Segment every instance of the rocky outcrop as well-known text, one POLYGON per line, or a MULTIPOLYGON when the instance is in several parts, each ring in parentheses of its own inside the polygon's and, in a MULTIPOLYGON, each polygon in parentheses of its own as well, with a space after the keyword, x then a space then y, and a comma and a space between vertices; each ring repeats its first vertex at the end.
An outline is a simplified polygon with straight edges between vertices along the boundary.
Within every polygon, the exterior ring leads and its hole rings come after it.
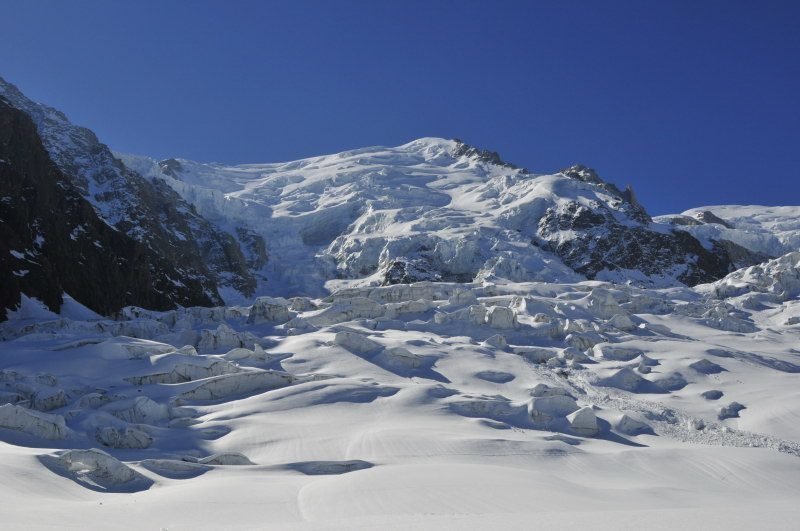
POLYGON ((730 229, 734 228, 731 224, 710 211, 706 210, 698 213, 695 216, 696 219, 703 223, 711 223, 718 224, 730 229))
POLYGON ((519 170, 525 174, 529 174, 528 170, 503 160, 498 152, 478 148, 465 143, 459 139, 454 139, 456 146, 453 152, 453 157, 467 157, 476 159, 486 163, 514 170, 519 170))
MULTIPOLYGON (((97 218, 135 242, 139 256, 138 269, 150 269, 151 274, 162 272, 170 279, 162 292, 182 292, 170 306, 177 304, 209 305, 223 303, 217 289, 227 285, 249 296, 255 288, 256 281, 248 266, 248 261, 234 236, 220 229, 198 214, 193 206, 186 202, 162 179, 147 179, 124 165, 90 130, 72 125, 63 113, 29 100, 14 86, 0 78, 0 96, 8 106, 23 112, 32 121, 39 143, 55 168, 60 172, 62 185, 70 184, 71 192, 89 203, 97 218)), ((41 158, 41 150, 35 157, 41 158)))
MULTIPOLYGON (((715 254, 704 248, 700 242, 688 233, 678 230, 664 232, 655 230, 646 223, 649 218, 642 208, 629 204, 621 210, 630 214, 629 220, 623 221, 607 206, 599 202, 594 202, 588 205, 573 201, 551 206, 539 221, 537 235, 542 246, 559 256, 571 268, 591 279, 617 274, 622 278, 635 271, 650 277, 675 277, 684 284, 691 285, 713 281, 724 276, 734 268, 729 256, 715 254)), ((619 197, 620 206, 625 201, 619 197)))
POLYGON ((64 292, 98 313, 108 315, 129 304, 163 310, 179 305, 210 305, 217 300, 216 292, 184 266, 155 251, 152 247, 109 225, 54 163, 43 145, 35 124, 29 116, 0 97, 0 237, 0 319, 5 318, 5 309, 18 307, 21 293, 38 298, 54 311, 59 310, 64 292))

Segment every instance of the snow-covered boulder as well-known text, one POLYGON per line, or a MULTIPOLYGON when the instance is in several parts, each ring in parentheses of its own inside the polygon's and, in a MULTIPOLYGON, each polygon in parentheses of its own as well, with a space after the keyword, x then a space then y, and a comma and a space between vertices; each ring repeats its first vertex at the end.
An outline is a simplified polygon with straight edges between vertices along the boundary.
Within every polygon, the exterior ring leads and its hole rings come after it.
POLYGON ((575 399, 570 396, 558 394, 550 396, 533 397, 528 404, 528 413, 534 424, 541 425, 547 425, 559 418, 564 418, 568 415, 579 409, 575 399))
POLYGON ((260 324, 264 323, 281 324, 289 321, 292 317, 289 307, 292 303, 286 299, 269 297, 260 297, 256 299, 251 307, 247 322, 250 324, 260 324))
POLYGON ((665 391, 673 391, 681 389, 687 385, 688 383, 681 373, 677 372, 673 372, 655 379, 651 382, 665 391))
POLYGON ((103 410, 126 422, 137 424, 155 424, 170 419, 170 408, 145 396, 138 396, 134 398, 110 403, 103 410))
POLYGON ((565 337, 564 342, 567 346, 576 348, 576 349, 584 351, 593 347, 597 344, 606 341, 606 338, 595 332, 587 332, 579 333, 570 333, 565 337))
POLYGON ((181 347, 174 351, 175 354, 191 356, 197 356, 198 354, 196 348, 192 345, 185 345, 181 347))
POLYGON ((606 387, 611 387, 631 392, 664 392, 651 382, 645 379, 628 367, 627 367, 602 372, 592 379, 595 385, 606 387))
POLYGON ((617 302, 613 295, 609 290, 601 288, 594 288, 585 299, 587 310, 596 317, 603 319, 608 319, 621 314, 626 316, 627 313, 617 302))
POLYGON ((532 363, 541 364, 546 363, 551 359, 557 356, 558 354, 557 350, 540 347, 521 347, 513 346, 512 351, 526 359, 532 363))
POLYGON ((632 417, 627 414, 623 414, 616 421, 613 426, 615 430, 625 435, 634 436, 645 433, 652 433, 652 428, 646 423, 632 417))
POLYGON ((482 325, 486 323, 487 317, 487 308, 482 304, 476 304, 468 307, 466 314, 466 318, 469 323, 475 325, 482 325))
POLYGON ((612 317, 607 321, 607 325, 622 331, 629 332, 634 330, 638 327, 627 314, 617 314, 612 317))
POLYGON ((87 450, 70 450, 59 453, 53 456, 49 455, 40 456, 40 460, 51 469, 71 478, 76 482, 92 490, 109 491, 126 491, 143 490, 152 485, 152 481, 144 477, 121 461, 98 449, 89 449, 87 450))
POLYGON ((543 383, 539 383, 531 389, 530 394, 533 397, 567 396, 570 396, 570 394, 566 389, 559 387, 552 387, 547 385, 543 383))
POLYGON ((190 461, 174 459, 147 459, 140 462, 141 466, 148 470, 169 478, 182 479, 194 477, 198 476, 210 470, 210 466, 190 461))
POLYGON ((143 431, 129 427, 123 429, 107 426, 98 428, 95 434, 96 440, 105 446, 116 448, 123 448, 142 449, 147 448, 152 444, 153 438, 148 434, 143 431))
POLYGON ((605 360, 616 361, 630 361, 644 354, 641 349, 617 346, 606 343, 602 343, 593 346, 592 351, 594 356, 605 360))
POLYGON ((718 400, 724 396, 723 392, 719 390, 709 390, 702 393, 701 392, 701 396, 707 400, 718 400))
POLYGON ((565 359, 570 360, 574 362, 581 363, 588 361, 589 359, 588 355, 583 351, 577 349, 573 347, 567 347, 561 351, 560 356, 565 359))
POLYGON ((486 339, 485 342, 487 345, 498 349, 503 349, 507 348, 508 344, 505 336, 501 334, 495 334, 486 339))
POLYGON ((206 351, 215 351, 240 347, 246 348, 251 347, 255 344, 255 339, 251 334, 238 332, 234 330, 229 326, 223 323, 214 330, 202 329, 197 344, 197 348, 206 351))
POLYGON ((363 355, 373 353, 380 351, 384 346, 370 339, 365 335, 355 331, 349 330, 342 330, 337 332, 334 338, 334 343, 358 355, 363 355))
POLYGON ((566 417, 569 424, 570 431, 578 435, 586 437, 593 437, 597 435, 599 431, 596 415, 593 408, 589 406, 585 406, 570 414, 566 417))
POLYGON ((730 418, 738 418, 740 410, 747 409, 744 405, 734 401, 727 406, 720 408, 718 415, 719 420, 724 420, 730 418))
POLYGON ((449 304, 455 306, 468 305, 477 304, 477 298, 472 290, 464 289, 456 289, 453 293, 448 300, 449 304))
POLYGON ((721 372, 725 371, 725 369, 719 365, 707 359, 701 359, 690 364, 689 367, 698 372, 706 375, 717 374, 721 372))
POLYGON ((392 347, 382 351, 378 356, 378 361, 383 361, 385 365, 393 368, 404 369, 418 369, 430 363, 430 357, 416 355, 403 347, 392 347))
POLYGON ((517 318, 514 312, 511 308, 500 306, 493 306, 488 308, 486 315, 486 322, 491 328, 505 330, 514 329, 517 325, 517 318))
POLYGON ((62 439, 67 435, 67 428, 63 417, 59 415, 54 415, 26 409, 13 404, 0 405, 0 428, 5 428, 20 431, 36 437, 53 440, 62 439))
POLYGON ((62 389, 52 388, 43 388, 36 392, 32 398, 32 407, 39 411, 46 412, 63 407, 67 404, 67 395, 62 389))

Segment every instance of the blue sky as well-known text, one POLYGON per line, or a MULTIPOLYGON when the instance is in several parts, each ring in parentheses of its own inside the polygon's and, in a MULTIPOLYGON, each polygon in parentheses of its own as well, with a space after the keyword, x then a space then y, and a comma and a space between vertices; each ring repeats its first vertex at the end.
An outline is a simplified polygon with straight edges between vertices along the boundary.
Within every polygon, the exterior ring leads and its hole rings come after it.
POLYGON ((538 172, 551 172, 578 162, 595 167, 604 178, 622 185, 630 182, 652 214, 673 212, 705 204, 800 204, 800 2, 794 1, 455 1, 178 1, 138 2, 1 0, 2 24, 0 74, 33 98, 63 110, 74 122, 90 127, 112 148, 159 158, 176 157, 235 163, 280 161, 371 145, 397 145, 422 136, 458 137, 478 146, 497 150, 506 159, 538 172))

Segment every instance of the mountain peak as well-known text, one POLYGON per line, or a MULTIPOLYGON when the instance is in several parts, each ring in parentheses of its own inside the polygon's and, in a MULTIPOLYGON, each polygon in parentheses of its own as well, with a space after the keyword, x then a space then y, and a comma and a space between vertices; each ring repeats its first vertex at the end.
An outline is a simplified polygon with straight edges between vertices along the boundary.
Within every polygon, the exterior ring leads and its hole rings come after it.
POLYGON ((606 184, 604 180, 599 175, 596 170, 582 164, 574 164, 568 168, 561 170, 561 173, 566 176, 585 182, 593 184, 606 184))
POLYGON ((515 170, 519 170, 525 174, 529 173, 527 169, 518 166, 512 163, 504 161, 498 152, 479 148, 468 144, 459 139, 454 139, 455 147, 453 154, 456 158, 463 156, 475 158, 483 162, 515 170))

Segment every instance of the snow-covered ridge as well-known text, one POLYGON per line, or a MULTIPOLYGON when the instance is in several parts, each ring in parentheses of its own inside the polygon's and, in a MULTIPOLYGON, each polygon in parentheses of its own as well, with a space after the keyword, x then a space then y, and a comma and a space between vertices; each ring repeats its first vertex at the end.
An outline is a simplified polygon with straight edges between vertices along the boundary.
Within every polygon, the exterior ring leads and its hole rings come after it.
MULTIPOLYGON (((603 234, 604 227, 615 225, 620 233, 633 228, 641 234, 661 234, 671 239, 669 226, 653 224, 630 191, 623 192, 599 179, 590 169, 579 167, 553 175, 537 175, 501 161, 495 153, 482 152, 455 140, 424 138, 396 147, 372 147, 284 163, 228 165, 173 159, 157 162, 145 157, 117 154, 125 164, 152 179, 163 179, 206 217, 226 227, 243 226, 264 237, 271 260, 260 273, 268 281, 260 285, 258 293, 323 295, 329 289, 355 283, 361 285, 400 281, 437 280, 575 281, 586 277, 576 272, 588 258, 572 257, 571 268, 550 251, 574 245, 578 250, 603 234)), ((635 264, 626 270, 590 272, 596 276, 671 286, 694 265, 691 251, 684 262, 669 263, 656 271, 634 272, 635 264)))
POLYGON ((203 293, 194 298, 198 304, 201 297, 215 303, 222 302, 217 288, 234 289, 247 294, 252 293, 255 283, 236 238, 236 233, 221 231, 200 216, 170 188, 161 183, 148 180, 124 165, 89 129, 72 124, 62 112, 29 99, 12 84, 0 78, 0 96, 30 117, 36 126, 41 140, 51 159, 64 175, 92 205, 100 219, 115 229, 146 245, 174 268, 169 274, 178 282, 190 280, 202 285, 203 293))
POLYGON ((713 241, 726 240, 758 253, 771 257, 777 257, 793 251, 800 250, 800 206, 724 205, 716 205, 693 208, 677 215, 668 215, 655 218, 658 222, 679 224, 682 230, 689 232, 710 248, 713 241), (711 222, 697 222, 706 213, 711 213, 725 223, 711 222))

